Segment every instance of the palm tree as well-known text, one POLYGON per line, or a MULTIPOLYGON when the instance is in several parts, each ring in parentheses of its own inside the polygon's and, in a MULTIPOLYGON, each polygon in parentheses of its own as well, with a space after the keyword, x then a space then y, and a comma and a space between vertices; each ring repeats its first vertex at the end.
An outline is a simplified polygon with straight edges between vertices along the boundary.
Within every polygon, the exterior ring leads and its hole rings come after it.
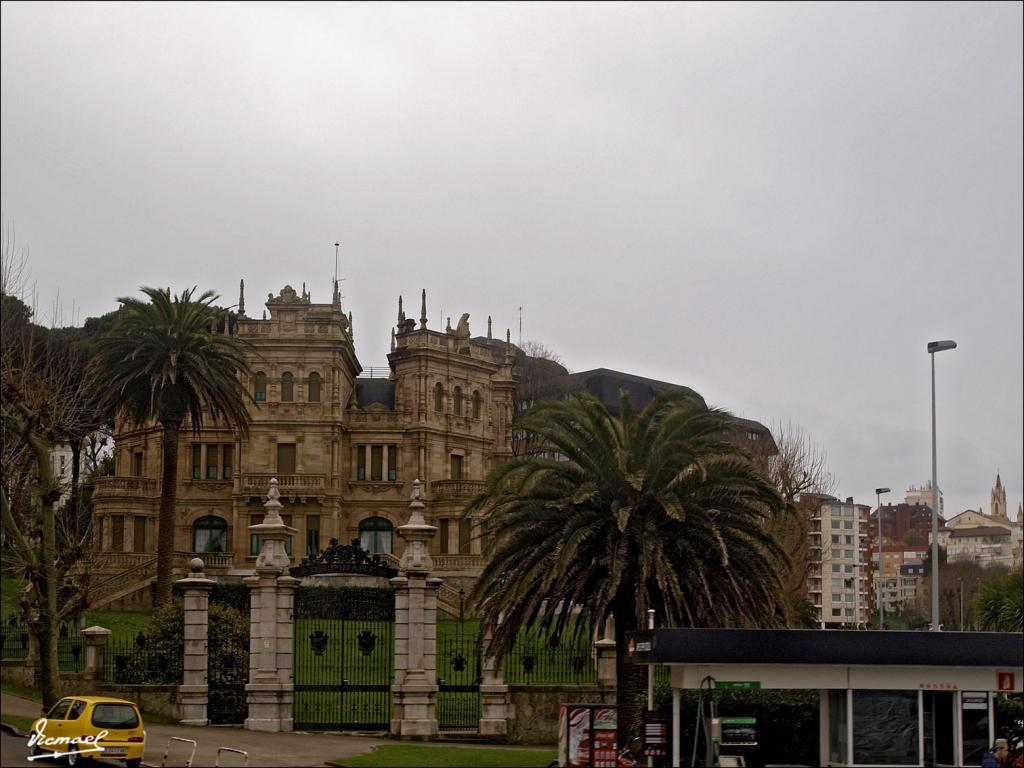
POLYGON ((212 304, 219 297, 209 290, 195 298, 196 287, 172 298, 170 289, 142 288, 149 301, 127 297, 118 299, 122 306, 114 327, 98 343, 92 371, 118 415, 138 427, 153 419, 162 426, 162 478, 160 496, 155 603, 158 607, 171 599, 179 436, 186 415, 190 418, 193 431, 200 431, 205 415, 236 427, 245 435, 249 418, 246 403, 247 393, 237 374, 250 371, 244 357, 246 346, 240 338, 216 331, 221 311, 212 304))
POLYGON ((1024 629, 1024 570, 1019 570, 993 577, 983 584, 978 595, 975 599, 975 606, 979 621, 980 628, 987 631, 1020 632, 1024 629))
POLYGON ((596 628, 614 616, 620 732, 636 733, 644 681, 643 666, 624 663, 625 633, 645 627, 647 608, 655 608, 662 626, 778 626, 784 622, 785 602, 780 575, 787 559, 764 525, 784 505, 778 493, 725 434, 734 425, 728 412, 707 408, 692 389, 659 394, 640 414, 635 414, 624 391, 618 418, 589 394, 577 394, 564 401, 543 403, 529 410, 518 428, 533 434, 544 447, 500 466, 489 475, 485 492, 469 506, 469 512, 481 512, 488 536, 487 563, 473 593, 485 629, 492 633, 491 653, 506 652, 521 628, 536 625, 548 632, 578 631, 584 622, 572 621, 574 606, 581 606, 596 628))

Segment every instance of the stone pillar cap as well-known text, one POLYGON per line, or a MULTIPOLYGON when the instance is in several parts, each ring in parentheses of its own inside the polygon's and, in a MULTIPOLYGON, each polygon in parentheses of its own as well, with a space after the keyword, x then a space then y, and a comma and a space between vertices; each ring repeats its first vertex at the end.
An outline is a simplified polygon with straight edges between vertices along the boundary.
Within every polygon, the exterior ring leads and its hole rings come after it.
POLYGON ((81 635, 88 637, 102 637, 112 635, 112 630, 95 625, 94 626, 81 630, 81 635))

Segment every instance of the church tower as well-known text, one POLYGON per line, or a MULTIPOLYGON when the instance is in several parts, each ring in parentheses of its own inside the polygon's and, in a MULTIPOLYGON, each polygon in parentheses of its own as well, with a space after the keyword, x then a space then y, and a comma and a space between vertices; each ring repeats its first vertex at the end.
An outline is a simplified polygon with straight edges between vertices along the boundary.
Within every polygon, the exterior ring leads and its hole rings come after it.
POLYGON ((991 492, 990 507, 990 517, 995 518, 1000 518, 1008 520, 1006 494, 1004 486, 1002 485, 999 473, 997 473, 996 483, 991 492))

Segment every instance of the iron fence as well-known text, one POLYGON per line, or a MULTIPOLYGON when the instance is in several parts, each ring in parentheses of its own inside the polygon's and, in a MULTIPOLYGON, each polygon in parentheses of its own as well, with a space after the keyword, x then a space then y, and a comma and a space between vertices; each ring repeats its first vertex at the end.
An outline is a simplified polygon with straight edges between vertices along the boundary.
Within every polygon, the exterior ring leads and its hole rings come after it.
POLYGON ((512 685, 543 685, 550 684, 573 685, 588 685, 597 683, 596 669, 588 633, 581 633, 563 642, 561 635, 553 634, 546 637, 520 635, 505 657, 504 666, 506 683, 512 685))
POLYGON ((104 680, 108 682, 128 684, 181 684, 183 680, 183 662, 184 650, 183 643, 167 644, 153 644, 141 631, 133 641, 112 641, 106 646, 104 662, 104 680))
POLYGON ((83 671, 85 664, 85 643, 84 638, 79 629, 71 626, 66 623, 62 623, 58 631, 57 648, 58 661, 60 670, 74 672, 83 671))
POLYGON ((0 625, 0 657, 6 660, 22 660, 27 658, 29 650, 29 632, 27 626, 13 615, 2 621, 0 625))

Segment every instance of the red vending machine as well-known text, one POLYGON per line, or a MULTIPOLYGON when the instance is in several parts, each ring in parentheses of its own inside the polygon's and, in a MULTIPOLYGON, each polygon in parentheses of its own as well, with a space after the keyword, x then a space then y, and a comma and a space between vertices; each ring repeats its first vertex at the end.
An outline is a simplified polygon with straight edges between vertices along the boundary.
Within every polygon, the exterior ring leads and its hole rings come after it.
POLYGON ((617 708, 606 704, 561 704, 560 708, 559 731, 559 765, 565 768, 616 768, 617 708))

